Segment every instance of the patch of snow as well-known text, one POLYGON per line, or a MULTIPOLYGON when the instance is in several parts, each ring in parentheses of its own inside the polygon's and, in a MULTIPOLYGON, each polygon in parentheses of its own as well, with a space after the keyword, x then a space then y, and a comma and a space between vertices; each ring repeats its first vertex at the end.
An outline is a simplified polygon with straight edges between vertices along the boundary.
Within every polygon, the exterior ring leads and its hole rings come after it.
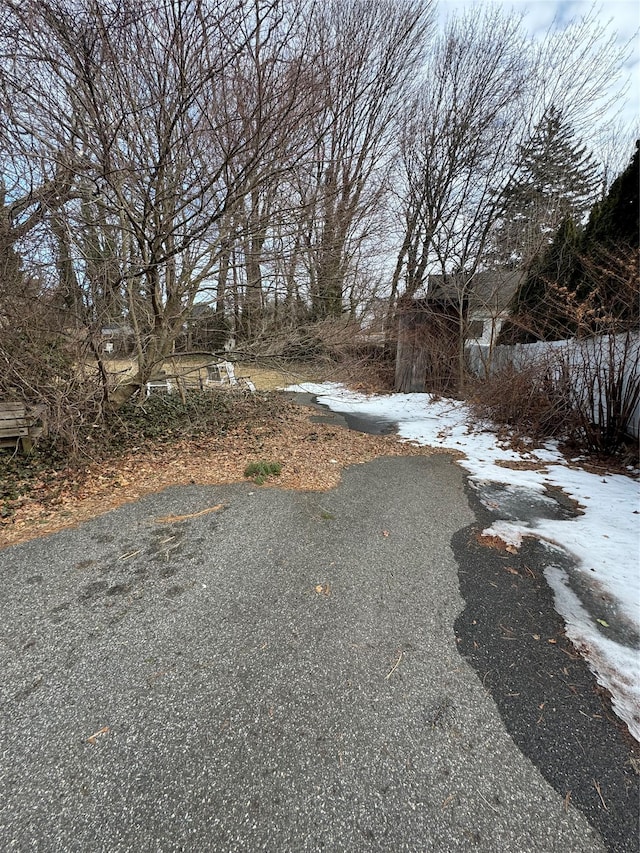
POLYGON ((494 536, 502 539, 505 543, 519 549, 522 545, 523 535, 521 526, 510 521, 498 520, 493 523, 490 527, 482 531, 482 536, 494 536))
MULTIPOLYGON (((399 436, 406 441, 463 453, 459 461, 476 484, 497 483, 543 495, 550 486, 558 487, 579 505, 584 514, 567 520, 497 521, 485 533, 500 536, 507 544, 518 546, 524 536, 534 536, 569 553, 588 582, 598 586, 605 595, 615 600, 620 613, 631 625, 636 635, 640 635, 640 530, 639 525, 640 485, 630 477, 619 475, 599 475, 568 465, 552 441, 543 447, 516 451, 502 443, 489 423, 477 421, 464 403, 427 394, 366 395, 352 392, 341 384, 304 384, 286 389, 313 393, 320 402, 334 411, 384 417, 397 422, 399 436), (505 467, 505 463, 528 463, 526 469, 505 467)), ((565 619, 567 635, 578 645, 598 679, 612 694, 614 708, 636 738, 640 741, 640 649, 631 648, 604 636, 595 614, 590 614, 564 580, 559 569, 546 573, 554 592, 557 610, 565 619)))
POLYGON ((578 649, 582 651, 599 684, 611 693, 613 709, 627 725, 631 734, 640 741, 640 656, 637 650, 613 641, 594 628, 592 615, 586 611, 575 592, 570 588, 567 573, 557 566, 549 566, 545 571, 545 576, 554 593, 556 609, 565 619, 567 636, 578 649))

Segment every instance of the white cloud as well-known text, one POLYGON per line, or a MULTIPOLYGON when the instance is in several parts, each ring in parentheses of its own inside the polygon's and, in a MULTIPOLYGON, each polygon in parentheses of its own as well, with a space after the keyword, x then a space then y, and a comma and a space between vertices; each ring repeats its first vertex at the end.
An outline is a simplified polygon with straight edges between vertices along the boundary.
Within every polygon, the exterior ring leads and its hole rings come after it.
POLYGON ((615 36, 617 44, 621 47, 628 45, 631 53, 622 70, 620 81, 614 84, 603 121, 605 126, 615 123, 633 127, 635 133, 640 123, 640 3, 636 0, 612 0, 595 6, 590 0, 495 0, 439 0, 439 22, 442 27, 450 14, 469 12, 477 15, 479 7, 501 6, 507 13, 511 10, 523 16, 523 24, 527 32, 535 38, 541 38, 553 27, 563 29, 573 21, 591 14, 597 24, 605 28, 607 32, 615 36))

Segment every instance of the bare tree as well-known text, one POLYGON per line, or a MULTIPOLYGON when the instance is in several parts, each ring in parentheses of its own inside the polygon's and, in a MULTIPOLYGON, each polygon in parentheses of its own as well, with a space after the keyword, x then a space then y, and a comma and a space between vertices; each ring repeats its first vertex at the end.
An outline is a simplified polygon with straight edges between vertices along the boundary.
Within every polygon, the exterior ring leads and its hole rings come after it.
POLYGON ((449 294, 457 302, 460 322, 459 375, 463 379, 466 306, 476 272, 486 268, 493 234, 504 215, 506 192, 518 171, 523 158, 529 154, 536 125, 554 109, 571 118, 574 127, 584 127, 585 117, 593 116, 594 102, 621 63, 621 53, 589 17, 559 35, 551 34, 538 46, 525 37, 518 17, 493 8, 472 17, 453 18, 432 55, 424 83, 401 128, 403 197, 400 209, 402 220, 401 244, 391 285, 390 309, 402 291, 409 298, 426 286, 429 273, 438 272, 448 283, 449 294))
POLYGON ((306 155, 311 146, 303 125, 316 108, 313 101, 313 55, 310 51, 308 25, 300 7, 283 3, 265 3, 254 0, 243 25, 245 49, 237 54, 226 75, 229 83, 219 107, 225 117, 225 126, 231 127, 236 117, 240 117, 245 147, 230 158, 225 172, 227 182, 237 199, 233 209, 235 252, 242 262, 243 294, 237 309, 237 331, 245 341, 260 335, 266 296, 263 279, 266 247, 273 232, 284 214, 281 187, 287 176, 306 155))
POLYGON ((399 296, 417 294, 435 269, 454 280, 463 328, 465 299, 477 271, 487 264, 487 250, 503 210, 504 191, 534 128, 553 105, 579 130, 619 57, 587 18, 558 40, 554 35, 537 48, 523 36, 518 20, 492 11, 455 21, 431 51, 432 0, 331 0, 326 4, 293 0, 0 0, 0 151, 4 196, 0 200, 0 256, 9 264, 45 270, 58 287, 46 304, 60 313, 59 328, 81 327, 100 366, 100 327, 117 321, 133 328, 137 357, 136 374, 112 396, 120 404, 150 379, 175 346, 196 303, 208 297, 215 303, 216 325, 261 344, 273 327, 362 314, 363 303, 381 288, 386 206, 400 185, 401 246, 391 284, 391 309, 399 296), (401 170, 393 172, 399 138, 401 170))
POLYGON ((392 123, 423 64, 431 23, 431 3, 420 0, 381 0, 373 4, 364 0, 336 0, 314 8, 313 29, 316 38, 318 62, 318 95, 324 107, 320 125, 313 134, 317 139, 312 168, 306 174, 313 181, 306 193, 313 210, 313 227, 309 237, 313 313, 315 317, 339 316, 343 309, 343 294, 349 262, 349 244, 361 238, 360 225, 366 225, 368 215, 380 202, 392 139, 392 123))
MULTIPOLYGON (((77 201, 60 205, 51 223, 61 245, 70 231, 73 243, 64 243, 64 256, 75 253, 66 268, 85 281, 94 279, 108 249, 109 293, 122 292, 137 342, 138 370, 131 383, 119 390, 121 400, 146 381, 170 352, 202 285, 218 270, 230 219, 247 197, 255 201, 266 178, 261 167, 276 155, 298 100, 298 73, 285 56, 274 58, 270 40, 282 37, 280 3, 255 1, 250 8, 232 2, 126 3, 86 0, 73 5, 56 1, 16 3, 6 0, 4 8, 11 22, 11 51, 20 61, 9 84, 29 102, 33 113, 40 109, 57 131, 41 141, 69 135, 74 150, 73 177, 77 201), (277 68, 277 86, 266 81, 268 68, 277 68), (112 229, 118 229, 119 240, 106 239, 112 229), (270 52, 271 64, 262 61, 262 52, 270 52)), ((252 219, 251 254, 261 238, 252 219)), ((49 160, 55 160, 56 151, 48 149, 49 160)))

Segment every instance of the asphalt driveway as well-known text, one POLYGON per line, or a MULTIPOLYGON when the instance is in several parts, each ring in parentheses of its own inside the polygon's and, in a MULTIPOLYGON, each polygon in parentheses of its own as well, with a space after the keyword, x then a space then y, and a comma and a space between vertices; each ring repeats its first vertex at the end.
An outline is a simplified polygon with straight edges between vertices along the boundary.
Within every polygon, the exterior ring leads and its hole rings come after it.
POLYGON ((374 851, 586 851, 606 850, 601 834, 549 783, 513 741, 485 684, 460 652, 454 626, 464 611, 451 537, 474 522, 460 470, 446 457, 381 459, 346 471, 340 487, 328 493, 301 493, 250 486, 174 488, 122 508, 72 530, 0 551, 0 654, 2 659, 0 762, 0 849, 23 851, 374 851))

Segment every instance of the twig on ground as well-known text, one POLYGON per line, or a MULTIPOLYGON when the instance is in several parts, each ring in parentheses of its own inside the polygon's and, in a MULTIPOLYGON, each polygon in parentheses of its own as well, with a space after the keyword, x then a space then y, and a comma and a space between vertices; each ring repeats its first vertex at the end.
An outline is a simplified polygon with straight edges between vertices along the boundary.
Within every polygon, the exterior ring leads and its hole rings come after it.
POLYGON ((97 738, 104 734, 108 733, 110 730, 109 726, 104 726, 96 732, 87 738, 87 741, 93 745, 95 745, 97 738))
POLYGON ((397 668, 401 661, 403 656, 403 654, 402 650, 400 650, 398 659, 392 668, 389 672, 385 677, 387 681, 393 673, 397 668))
POLYGON ((497 814, 499 814, 499 811, 491 805, 483 795, 479 792, 478 793, 480 797, 486 804, 489 808, 497 814))
POLYGON ((603 808, 608 811, 608 808, 604 800, 601 790, 600 786, 596 779, 593 779, 594 786, 597 792, 602 804, 603 808))
POLYGON ((183 515, 172 515, 161 517, 155 520, 158 525, 159 524, 178 523, 186 520, 199 517, 213 512, 217 512, 224 509, 224 504, 220 504, 207 508, 197 512, 183 515))

